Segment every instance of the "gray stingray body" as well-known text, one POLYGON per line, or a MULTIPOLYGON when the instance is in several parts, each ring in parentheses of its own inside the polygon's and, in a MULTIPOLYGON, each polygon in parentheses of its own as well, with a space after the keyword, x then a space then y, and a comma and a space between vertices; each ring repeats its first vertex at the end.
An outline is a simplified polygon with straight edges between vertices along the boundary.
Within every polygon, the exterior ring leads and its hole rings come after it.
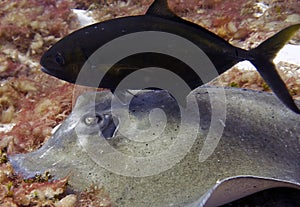
POLYGON ((128 105, 111 102, 113 96, 111 92, 86 93, 79 97, 72 113, 62 124, 44 146, 35 152, 10 156, 10 160, 17 171, 27 176, 47 171, 59 178, 70 175, 69 185, 76 190, 81 190, 93 184, 104 186, 109 192, 114 201, 120 206, 214 206, 223 204, 262 190, 277 187, 288 187, 300 189, 300 116, 288 110, 271 94, 238 89, 227 89, 211 87, 199 87, 188 96, 186 109, 180 108, 172 97, 165 91, 144 91, 133 96, 128 94, 132 99, 128 111, 128 105))

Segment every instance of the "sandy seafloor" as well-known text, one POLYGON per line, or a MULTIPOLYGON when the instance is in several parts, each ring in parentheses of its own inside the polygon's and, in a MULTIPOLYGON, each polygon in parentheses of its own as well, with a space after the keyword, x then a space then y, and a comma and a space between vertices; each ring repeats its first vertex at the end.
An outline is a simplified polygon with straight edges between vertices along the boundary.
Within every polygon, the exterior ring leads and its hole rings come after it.
MULTIPOLYGON (((39 60, 44 51, 64 36, 92 21, 96 22, 123 16, 143 14, 152 1, 148 0, 108 1, 69 0, 56 1, 52 0, 39 1, 31 0, 9 1, 0 1, 0 41, 1 45, 0 56, 0 162, 0 206, 41 206, 47 204, 51 206, 114 206, 107 194, 101 189, 92 189, 90 193, 82 192, 76 195, 65 193, 65 180, 49 183, 47 175, 38 176, 25 183, 23 178, 15 175, 13 170, 6 158, 6 154, 30 152, 40 147, 51 135, 52 129, 64 120, 70 112, 78 94, 89 89, 83 87, 74 92, 74 86, 40 72, 39 60), (47 187, 55 190, 47 199, 44 195, 47 187), (38 192, 36 196, 27 196, 34 191, 38 192)), ((234 45, 246 49, 252 48, 278 31, 291 24, 300 23, 300 2, 296 0, 257 1, 251 0, 225 1, 213 0, 180 0, 169 1, 172 9, 180 16, 201 25, 224 38, 234 45)), ((278 54, 274 61, 289 89, 294 98, 300 100, 300 32, 298 32, 290 42, 278 54)), ((247 88, 266 91, 271 91, 255 70, 249 64, 242 62, 211 83, 217 85, 247 88)))

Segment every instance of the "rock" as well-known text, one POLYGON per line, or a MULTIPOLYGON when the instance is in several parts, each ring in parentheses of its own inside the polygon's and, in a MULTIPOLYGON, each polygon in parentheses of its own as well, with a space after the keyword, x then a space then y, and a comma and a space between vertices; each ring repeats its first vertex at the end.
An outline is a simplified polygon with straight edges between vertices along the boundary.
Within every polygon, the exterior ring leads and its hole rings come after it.
POLYGON ((298 14, 292 14, 288 16, 287 17, 285 20, 285 22, 292 23, 299 23, 300 21, 300 15, 298 14))

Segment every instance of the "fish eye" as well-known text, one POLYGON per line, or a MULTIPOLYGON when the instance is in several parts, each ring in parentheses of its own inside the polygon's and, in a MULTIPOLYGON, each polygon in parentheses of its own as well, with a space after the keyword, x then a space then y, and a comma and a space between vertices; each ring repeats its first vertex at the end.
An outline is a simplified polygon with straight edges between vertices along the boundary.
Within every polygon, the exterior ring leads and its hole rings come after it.
POLYGON ((90 115, 92 114, 85 116, 83 120, 86 125, 89 126, 94 126, 98 124, 102 124, 101 123, 103 120, 102 116, 97 114, 95 115, 90 115))
POLYGON ((55 56, 55 62, 59 65, 61 66, 65 64, 65 61, 61 53, 58 52, 55 56))

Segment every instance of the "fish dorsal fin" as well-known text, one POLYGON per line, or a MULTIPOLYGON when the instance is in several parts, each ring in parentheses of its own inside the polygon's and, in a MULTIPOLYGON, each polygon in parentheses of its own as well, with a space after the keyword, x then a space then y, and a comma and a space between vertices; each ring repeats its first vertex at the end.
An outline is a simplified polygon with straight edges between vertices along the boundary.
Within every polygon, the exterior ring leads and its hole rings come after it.
POLYGON ((172 19, 178 19, 179 17, 171 11, 168 5, 168 1, 166 0, 153 0, 155 1, 151 4, 146 13, 146 15, 158 16, 167 18, 172 19))

